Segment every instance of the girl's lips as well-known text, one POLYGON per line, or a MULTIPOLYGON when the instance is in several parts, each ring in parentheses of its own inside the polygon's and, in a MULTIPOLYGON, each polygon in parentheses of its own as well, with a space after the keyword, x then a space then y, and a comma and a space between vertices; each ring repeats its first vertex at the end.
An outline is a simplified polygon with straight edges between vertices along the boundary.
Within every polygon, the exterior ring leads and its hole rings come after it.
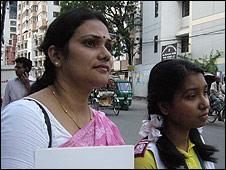
POLYGON ((205 113, 201 115, 200 118, 206 120, 208 119, 208 113, 205 113))
POLYGON ((201 116, 199 117, 208 116, 208 112, 201 114, 201 116))

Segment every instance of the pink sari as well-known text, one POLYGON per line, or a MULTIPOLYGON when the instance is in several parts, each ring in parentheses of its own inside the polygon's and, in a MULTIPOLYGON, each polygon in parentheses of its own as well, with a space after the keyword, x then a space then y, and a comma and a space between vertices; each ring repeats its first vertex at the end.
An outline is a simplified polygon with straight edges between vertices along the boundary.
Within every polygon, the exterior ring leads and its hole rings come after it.
POLYGON ((60 147, 72 147, 91 146, 104 146, 121 145, 125 144, 125 143, 121 135, 119 130, 115 124, 109 119, 105 116, 103 112, 97 111, 93 109, 92 108, 93 114, 93 118, 90 122, 90 123, 78 131, 66 142, 59 146, 60 147))

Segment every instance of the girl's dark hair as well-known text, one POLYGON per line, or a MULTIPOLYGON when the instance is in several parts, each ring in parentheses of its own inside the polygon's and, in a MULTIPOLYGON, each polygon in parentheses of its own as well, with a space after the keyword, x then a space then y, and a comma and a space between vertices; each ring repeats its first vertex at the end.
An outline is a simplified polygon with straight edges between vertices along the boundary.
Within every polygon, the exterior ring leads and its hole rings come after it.
POLYGON ((103 15, 99 12, 85 8, 75 8, 73 9, 68 11, 61 15, 52 22, 47 30, 43 41, 39 48, 39 50, 44 52, 46 58, 44 63, 45 71, 41 78, 38 79, 31 87, 30 94, 34 93, 50 85, 54 82, 56 77, 56 73, 54 64, 50 61, 50 59, 48 55, 48 48, 52 45, 54 45, 56 49, 60 52, 66 57, 67 57, 68 53, 68 43, 70 39, 73 35, 76 29, 86 21, 89 20, 98 20, 104 23, 104 24, 108 29, 108 25, 103 15))
MULTIPOLYGON (((204 71, 201 68, 189 61, 180 59, 171 59, 169 60, 165 60, 159 63, 154 66, 150 73, 148 85, 148 94, 147 98, 148 104, 148 108, 149 120, 151 114, 158 114, 164 117, 164 116, 160 110, 157 103, 164 102, 168 103, 172 102, 176 91, 180 89, 184 82, 187 76, 193 73, 200 73, 204 75, 204 71)), ((163 132, 161 129, 162 135, 156 143, 158 148, 160 157, 164 164, 168 168, 176 168, 185 167, 186 169, 185 157, 177 150, 175 145, 171 142, 163 132)), ((196 152, 203 160, 208 161, 216 162, 216 159, 211 156, 218 150, 212 146, 203 144, 199 133, 197 129, 191 129, 189 133, 189 137, 191 141, 195 144, 195 148, 194 148, 196 152)))

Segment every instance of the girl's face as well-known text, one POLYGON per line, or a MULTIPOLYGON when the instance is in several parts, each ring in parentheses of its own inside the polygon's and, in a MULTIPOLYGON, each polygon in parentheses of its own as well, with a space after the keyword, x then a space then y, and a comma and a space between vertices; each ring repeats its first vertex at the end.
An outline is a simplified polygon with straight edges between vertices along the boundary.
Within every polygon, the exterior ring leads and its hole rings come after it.
POLYGON ((97 20, 87 20, 75 30, 75 32, 71 39, 70 39, 68 47, 69 51, 69 55, 64 61, 62 67, 62 78, 73 84, 70 85, 78 86, 91 89, 101 87, 105 85, 108 81, 109 76, 113 63, 113 59, 111 54, 111 50, 112 42, 107 28, 101 21, 97 20))
POLYGON ((200 73, 191 73, 186 79, 181 89, 176 92, 173 102, 168 106, 168 111, 167 120, 169 124, 174 125, 180 128, 188 129, 193 128, 197 128, 203 126, 207 120, 208 116, 209 108, 210 107, 207 92, 207 84, 205 80, 203 75, 200 73))

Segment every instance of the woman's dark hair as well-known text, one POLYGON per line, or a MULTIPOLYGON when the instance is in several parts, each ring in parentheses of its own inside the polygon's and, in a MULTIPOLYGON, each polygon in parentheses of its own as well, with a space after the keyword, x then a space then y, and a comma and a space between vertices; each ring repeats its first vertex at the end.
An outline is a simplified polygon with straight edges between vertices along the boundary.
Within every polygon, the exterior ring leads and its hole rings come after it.
MULTIPOLYGON (((148 94, 147 98, 148 104, 148 108, 149 120, 151 114, 158 114, 164 117, 164 116, 160 110, 157 103, 162 102, 169 103, 173 101, 175 94, 181 87, 188 76, 193 73, 200 73, 204 75, 204 71, 201 68, 189 61, 180 59, 172 59, 168 60, 165 60, 159 63, 154 66, 150 73, 148 85, 148 94)), ((161 159, 167 168, 173 168, 186 167, 185 159, 183 155, 177 150, 175 145, 170 141, 164 133, 162 129, 161 130, 162 135, 159 139, 156 144, 159 151, 159 154, 161 159)), ((216 162, 215 158, 211 157, 217 150, 212 146, 203 144, 199 133, 197 129, 191 129, 189 132, 189 138, 195 145, 194 149, 196 152, 203 160, 208 161, 216 162)))
POLYGON ((52 22, 47 30, 43 41, 39 48, 39 50, 44 52, 46 58, 44 63, 45 71, 41 78, 38 79, 31 87, 30 94, 31 94, 40 90, 52 84, 55 80, 56 76, 56 72, 54 64, 50 61, 50 59, 48 55, 48 48, 52 45, 54 45, 56 49, 57 50, 62 53, 66 58, 68 54, 68 43, 71 38, 73 35, 76 29, 86 21, 89 20, 98 20, 102 22, 108 29, 108 25, 106 21, 106 20, 102 14, 96 11, 85 8, 75 8, 73 9, 68 11, 61 15, 52 22))

